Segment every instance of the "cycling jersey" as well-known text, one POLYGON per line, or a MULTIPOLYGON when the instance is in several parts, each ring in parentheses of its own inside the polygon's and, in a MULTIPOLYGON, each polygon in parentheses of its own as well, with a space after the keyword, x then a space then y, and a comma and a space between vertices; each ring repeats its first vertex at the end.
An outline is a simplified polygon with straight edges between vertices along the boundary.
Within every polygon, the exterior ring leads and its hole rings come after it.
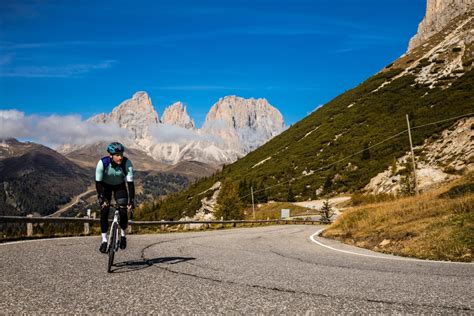
POLYGON ((121 166, 117 165, 114 163, 110 163, 106 170, 104 172, 104 166, 102 160, 99 160, 96 169, 96 173, 95 180, 99 182, 103 182, 110 185, 117 185, 123 183, 124 181, 129 182, 134 182, 133 166, 130 160, 128 158, 125 163, 125 167, 127 171, 127 175, 125 176, 121 166))

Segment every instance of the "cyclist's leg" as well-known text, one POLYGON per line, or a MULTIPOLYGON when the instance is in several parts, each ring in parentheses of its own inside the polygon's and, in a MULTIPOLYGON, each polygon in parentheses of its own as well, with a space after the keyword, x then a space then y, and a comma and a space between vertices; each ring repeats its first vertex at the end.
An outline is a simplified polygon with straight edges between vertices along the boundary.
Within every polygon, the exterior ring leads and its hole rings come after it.
POLYGON ((118 206, 118 210, 120 215, 120 219, 119 224, 121 228, 120 249, 126 249, 127 243, 125 234, 128 224, 127 203, 128 205, 128 195, 125 184, 124 182, 123 184, 118 186, 116 191, 114 191, 115 195, 115 199, 118 206))
POLYGON ((100 223, 101 221, 101 230, 102 234, 107 233, 109 224, 108 221, 110 207, 110 203, 112 195, 112 190, 110 186, 106 185, 104 185, 104 197, 108 203, 105 207, 101 205, 100 223))
POLYGON ((127 190, 124 182, 122 186, 121 184, 114 193, 115 193, 115 199, 118 206, 118 208, 120 215, 120 223, 119 223, 122 230, 122 236, 124 236, 126 230, 128 225, 128 216, 127 212, 128 196, 127 190))

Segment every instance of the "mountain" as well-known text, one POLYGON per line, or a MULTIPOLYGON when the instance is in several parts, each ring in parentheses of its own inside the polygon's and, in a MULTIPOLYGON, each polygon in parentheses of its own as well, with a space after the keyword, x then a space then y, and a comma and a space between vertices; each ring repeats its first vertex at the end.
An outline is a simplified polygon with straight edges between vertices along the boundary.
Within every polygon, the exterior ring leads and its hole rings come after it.
POLYGON ((166 108, 160 121, 165 124, 179 126, 188 129, 194 129, 195 125, 194 121, 190 118, 185 107, 181 102, 177 102, 166 108))
MULTIPOLYGON (((130 136, 121 140, 127 147, 144 153, 159 163, 174 165, 184 161, 192 161, 209 164, 213 170, 215 165, 229 164, 253 150, 284 130, 285 126, 281 113, 264 99, 246 99, 234 96, 224 97, 212 106, 201 129, 197 129, 194 122, 188 114, 186 108, 180 101, 166 108, 160 120, 146 92, 137 92, 129 99, 124 101, 109 114, 103 113, 90 118, 89 122, 96 124, 109 124, 113 123, 130 132, 130 136)), ((60 147, 59 151, 69 156, 77 150, 93 153, 94 149, 83 149, 88 146, 79 146, 71 144, 60 147)))
MULTIPOLYGON (((431 34, 417 36, 422 39, 398 59, 356 87, 338 96, 260 147, 234 163, 223 168, 222 172, 191 185, 188 189, 164 201, 159 207, 142 212, 143 219, 159 214, 163 218, 178 218, 191 215, 201 206, 201 199, 208 196, 208 189, 225 178, 232 179, 244 201, 250 202, 250 184, 270 200, 286 201, 291 191, 298 200, 314 199, 320 195, 361 191, 376 176, 390 167, 397 158, 403 157, 410 149, 407 128, 406 114, 409 116, 414 146, 422 146, 430 137, 434 138, 457 127, 457 121, 467 116, 473 116, 474 102, 474 74, 473 65, 474 57, 473 10, 464 11, 462 6, 455 12, 441 10, 447 6, 439 6, 440 13, 427 12, 427 16, 442 16, 446 11, 452 16, 440 30, 431 34)), ((472 164, 465 163, 456 167, 453 173, 462 173, 472 169, 472 164)), ((472 150, 462 151, 463 158, 457 161, 472 161, 472 150)), ((415 152, 420 162, 424 151, 420 150, 415 152)), ((439 168, 449 167, 444 157, 439 168)), ((403 176, 408 176, 409 166, 405 164, 403 176)), ((444 0, 444 4, 469 2, 444 0)), ((428 5, 431 10, 433 1, 429 0, 428 5)))
POLYGON ((121 127, 130 130, 132 133, 132 139, 137 140, 144 139, 150 136, 150 127, 159 123, 158 115, 154 108, 148 95, 144 92, 136 92, 132 98, 124 101, 109 114, 102 113, 89 119, 89 121, 97 124, 112 123, 112 122, 117 123, 121 127))
POLYGON ((455 18, 473 9, 474 1, 470 0, 427 0, 427 8, 425 17, 419 25, 417 34, 409 41, 408 52, 426 42, 429 37, 439 32, 444 28, 455 18))
POLYGON ((57 205, 67 203, 72 197, 85 191, 90 184, 92 178, 88 171, 76 165, 55 151, 39 144, 19 142, 13 139, 0 140, 0 215, 26 215, 32 213, 47 215, 57 210, 57 205))
POLYGON ((263 99, 246 99, 235 96, 228 96, 221 99, 211 107, 202 129, 204 133, 217 136, 224 141, 228 149, 234 148, 245 154, 254 150, 270 139, 279 134, 285 127, 283 117, 280 112, 269 104, 267 100, 263 99))

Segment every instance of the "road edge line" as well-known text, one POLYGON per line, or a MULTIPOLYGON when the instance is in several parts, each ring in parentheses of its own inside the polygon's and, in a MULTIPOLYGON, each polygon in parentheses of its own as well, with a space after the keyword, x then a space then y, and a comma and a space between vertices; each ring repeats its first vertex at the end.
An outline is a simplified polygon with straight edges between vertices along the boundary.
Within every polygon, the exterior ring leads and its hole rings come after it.
POLYGON ((348 254, 361 256, 365 257, 381 259, 394 260, 412 262, 434 263, 455 264, 463 264, 472 265, 472 262, 460 262, 448 261, 428 260, 412 258, 398 257, 399 256, 390 257, 380 256, 367 254, 363 254, 346 250, 338 249, 324 244, 316 240, 314 236, 318 236, 325 230, 324 228, 319 230, 315 233, 310 236, 309 239, 320 246, 331 250, 348 254))

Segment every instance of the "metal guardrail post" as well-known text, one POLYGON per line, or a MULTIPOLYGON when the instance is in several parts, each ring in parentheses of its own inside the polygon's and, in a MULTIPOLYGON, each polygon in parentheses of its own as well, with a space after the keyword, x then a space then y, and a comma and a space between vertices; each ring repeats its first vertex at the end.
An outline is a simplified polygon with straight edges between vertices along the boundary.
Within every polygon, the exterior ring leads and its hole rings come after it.
MULTIPOLYGON (((165 226, 166 225, 162 224, 160 226, 160 231, 165 231, 165 226)), ((164 220, 161 220, 161 222, 164 222, 164 220)))

